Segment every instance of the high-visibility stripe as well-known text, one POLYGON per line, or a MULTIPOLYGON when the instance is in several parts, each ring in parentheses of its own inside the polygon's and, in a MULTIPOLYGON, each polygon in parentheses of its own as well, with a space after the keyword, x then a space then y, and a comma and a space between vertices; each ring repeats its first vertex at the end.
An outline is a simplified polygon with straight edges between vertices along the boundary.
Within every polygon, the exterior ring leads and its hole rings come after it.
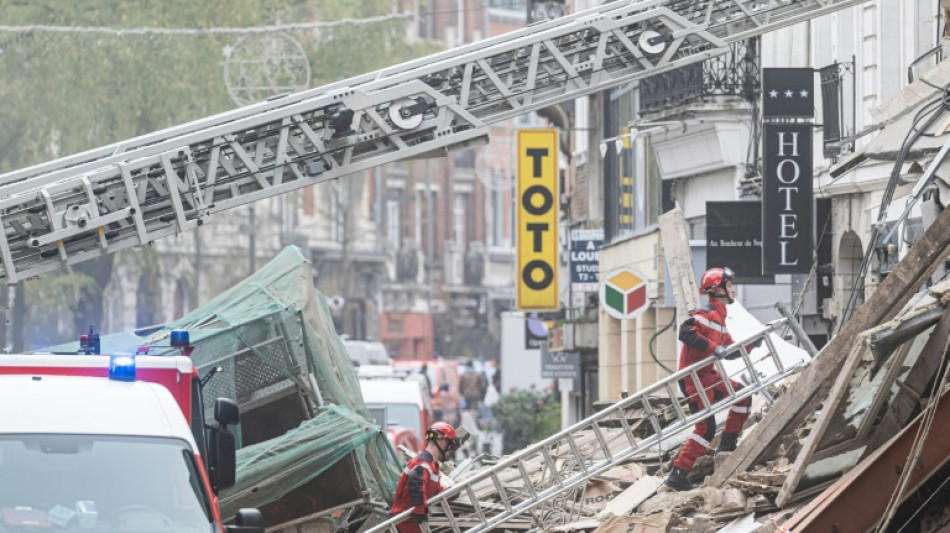
MULTIPOLYGON (((432 470, 428 465, 424 463, 416 464, 416 467, 421 467, 430 472, 430 478, 434 481, 439 481, 440 475, 432 470)), ((412 470, 408 466, 404 468, 404 473, 411 476, 412 470)))
POLYGON ((714 321, 709 320, 705 317, 698 315, 694 315, 692 318, 704 326, 708 328, 722 333, 726 333, 726 327, 714 321))
POLYGON ((711 445, 710 442, 696 434, 691 434, 690 433, 689 438, 695 441, 701 445, 706 448, 710 448, 711 445))
POLYGON ((749 413, 749 407, 735 406, 733 406, 730 410, 733 412, 742 414, 749 413))

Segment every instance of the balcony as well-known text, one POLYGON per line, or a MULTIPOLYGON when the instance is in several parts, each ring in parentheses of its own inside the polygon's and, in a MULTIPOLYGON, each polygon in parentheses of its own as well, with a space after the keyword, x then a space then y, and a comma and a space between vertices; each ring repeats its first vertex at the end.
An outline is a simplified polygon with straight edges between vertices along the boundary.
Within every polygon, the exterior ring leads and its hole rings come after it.
POLYGON ((642 80, 640 84, 640 110, 642 114, 662 112, 677 107, 703 102, 712 97, 737 97, 747 100, 752 100, 758 97, 760 90, 760 64, 758 50, 759 44, 758 37, 743 42, 733 43, 727 53, 690 65, 659 74, 642 80))

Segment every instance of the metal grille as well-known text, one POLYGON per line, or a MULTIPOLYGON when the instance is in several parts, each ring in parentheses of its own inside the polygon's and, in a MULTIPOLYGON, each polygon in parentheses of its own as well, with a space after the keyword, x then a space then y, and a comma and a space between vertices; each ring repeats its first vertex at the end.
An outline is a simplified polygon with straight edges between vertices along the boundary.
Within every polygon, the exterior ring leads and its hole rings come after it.
POLYGON ((730 44, 729 52, 698 63, 676 69, 642 80, 640 85, 641 95, 640 112, 655 112, 700 101, 706 98, 716 96, 736 96, 749 100, 758 96, 760 84, 759 75, 758 38, 730 44))

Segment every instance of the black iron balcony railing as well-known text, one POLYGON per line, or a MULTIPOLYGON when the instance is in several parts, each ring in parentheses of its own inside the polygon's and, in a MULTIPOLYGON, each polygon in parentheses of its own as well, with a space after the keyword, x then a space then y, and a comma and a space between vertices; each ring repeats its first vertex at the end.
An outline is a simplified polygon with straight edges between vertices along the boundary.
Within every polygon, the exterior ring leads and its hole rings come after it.
POLYGON ((720 96, 735 96, 750 100, 758 96, 760 89, 759 38, 755 38, 732 44, 728 53, 704 61, 650 77, 640 81, 640 113, 656 112, 701 101, 709 97, 720 96))

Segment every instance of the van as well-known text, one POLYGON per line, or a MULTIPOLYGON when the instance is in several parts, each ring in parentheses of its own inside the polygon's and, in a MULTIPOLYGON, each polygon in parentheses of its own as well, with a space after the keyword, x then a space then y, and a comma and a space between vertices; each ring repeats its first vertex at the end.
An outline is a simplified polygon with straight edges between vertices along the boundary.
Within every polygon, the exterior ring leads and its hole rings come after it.
POLYGON ((461 398, 459 391, 459 362, 440 359, 434 361, 400 360, 393 361, 392 365, 397 372, 402 371, 422 375, 423 364, 425 367, 425 373, 431 388, 430 393, 435 420, 444 420, 457 428, 461 420, 460 416, 461 398))
POLYGON ((379 365, 386 365, 390 364, 389 354, 384 344, 380 342, 343 339, 343 344, 354 366, 379 365))
POLYGON ((361 376, 359 382, 364 402, 371 413, 384 409, 391 443, 396 447, 403 442, 394 442, 394 436, 399 433, 399 428, 407 428, 417 440, 417 449, 409 448, 413 451, 420 451, 424 438, 424 433, 435 420, 424 383, 416 379, 393 377, 369 377, 361 376))

